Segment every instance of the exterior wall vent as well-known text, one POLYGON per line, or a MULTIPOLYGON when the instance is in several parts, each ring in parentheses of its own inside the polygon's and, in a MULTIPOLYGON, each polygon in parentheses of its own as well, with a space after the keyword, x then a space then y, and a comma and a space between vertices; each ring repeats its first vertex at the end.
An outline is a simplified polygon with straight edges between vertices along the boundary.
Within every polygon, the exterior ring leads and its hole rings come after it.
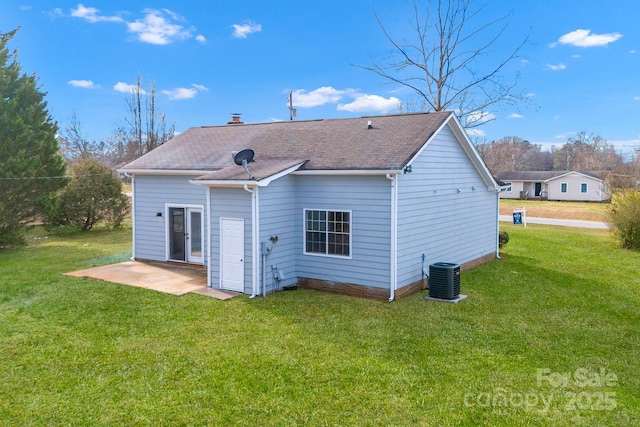
POLYGON ((440 262, 429 265, 429 297, 441 299, 456 299, 460 293, 460 265, 452 263, 440 262))

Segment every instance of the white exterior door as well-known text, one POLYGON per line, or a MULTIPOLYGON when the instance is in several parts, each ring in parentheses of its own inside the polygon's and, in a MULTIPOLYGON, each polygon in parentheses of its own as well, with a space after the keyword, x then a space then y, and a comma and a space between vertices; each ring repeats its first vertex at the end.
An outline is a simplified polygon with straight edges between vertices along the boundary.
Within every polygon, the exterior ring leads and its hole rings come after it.
POLYGON ((203 221, 202 208, 195 207, 171 206, 167 208, 168 218, 168 245, 167 252, 169 260, 203 264, 203 221))
POLYGON ((221 234, 221 288, 239 292, 244 292, 244 219, 233 219, 223 218, 220 220, 221 234))
POLYGON ((187 235, 187 262, 194 263, 203 263, 203 220, 202 209, 188 208, 187 211, 187 222, 189 231, 187 235))

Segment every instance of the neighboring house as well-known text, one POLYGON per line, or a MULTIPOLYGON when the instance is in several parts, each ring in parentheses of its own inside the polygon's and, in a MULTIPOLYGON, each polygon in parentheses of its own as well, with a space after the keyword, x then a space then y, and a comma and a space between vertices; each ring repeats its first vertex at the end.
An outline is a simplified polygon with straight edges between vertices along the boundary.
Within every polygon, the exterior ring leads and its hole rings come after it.
POLYGON ((244 124, 192 128, 121 169, 133 181, 133 255, 135 259, 182 262, 206 266, 209 286, 254 295, 264 294, 290 285, 390 300, 422 289, 429 264, 436 262, 460 263, 463 270, 496 258, 498 251, 498 186, 452 112, 441 112, 341 119, 244 124), (236 165, 232 154, 247 149, 255 151, 255 159, 246 167, 236 165))
POLYGON ((496 178, 504 182, 505 190, 500 193, 500 197, 517 199, 532 198, 539 198, 543 200, 574 201, 583 201, 602 202, 611 200, 611 192, 606 181, 607 172, 552 171, 518 171, 514 172, 503 172, 495 174, 496 178))

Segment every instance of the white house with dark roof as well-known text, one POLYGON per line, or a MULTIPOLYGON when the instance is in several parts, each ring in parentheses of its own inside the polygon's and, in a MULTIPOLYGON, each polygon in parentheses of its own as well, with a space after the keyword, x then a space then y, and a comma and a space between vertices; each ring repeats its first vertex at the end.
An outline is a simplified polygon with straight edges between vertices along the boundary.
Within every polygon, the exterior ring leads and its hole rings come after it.
POLYGON ((501 198, 521 199, 526 198, 539 198, 545 200, 605 202, 611 200, 611 191, 606 180, 607 172, 556 171, 517 171, 496 173, 495 177, 506 184, 504 191, 499 194, 501 198))
POLYGON ((241 292, 255 296, 293 285, 302 287, 389 300, 423 289, 429 265, 436 262, 459 263, 463 270, 496 258, 498 251, 498 195, 500 188, 482 161, 453 112, 440 112, 341 119, 245 124, 238 123, 189 129, 175 138, 122 168, 133 180, 133 253, 134 259, 189 263, 206 267, 209 287, 241 292), (252 161, 243 166, 235 163, 233 153, 254 154, 252 161))

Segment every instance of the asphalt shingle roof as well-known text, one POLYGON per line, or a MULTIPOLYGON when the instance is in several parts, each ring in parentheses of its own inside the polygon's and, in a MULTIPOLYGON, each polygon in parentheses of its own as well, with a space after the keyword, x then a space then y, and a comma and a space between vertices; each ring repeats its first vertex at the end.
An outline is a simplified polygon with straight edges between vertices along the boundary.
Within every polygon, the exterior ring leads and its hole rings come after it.
POLYGON ((182 170, 219 171, 206 176, 210 179, 231 179, 246 175, 242 169, 234 165, 231 152, 252 148, 255 153, 255 163, 250 164, 251 170, 261 175, 275 173, 306 161, 300 170, 400 170, 453 113, 449 112, 436 112, 341 119, 278 122, 258 124, 233 124, 229 125, 191 128, 168 142, 125 166, 122 170, 182 170), (373 128, 367 128, 370 120, 373 128), (233 164, 234 168, 223 171, 233 164))
MULTIPOLYGON (((575 171, 510 171, 508 172, 500 172, 494 175, 496 178, 503 181, 536 181, 541 182, 550 180, 570 173, 575 171)), ((576 171, 575 172, 598 179, 605 179, 606 172, 590 171, 576 171)))

